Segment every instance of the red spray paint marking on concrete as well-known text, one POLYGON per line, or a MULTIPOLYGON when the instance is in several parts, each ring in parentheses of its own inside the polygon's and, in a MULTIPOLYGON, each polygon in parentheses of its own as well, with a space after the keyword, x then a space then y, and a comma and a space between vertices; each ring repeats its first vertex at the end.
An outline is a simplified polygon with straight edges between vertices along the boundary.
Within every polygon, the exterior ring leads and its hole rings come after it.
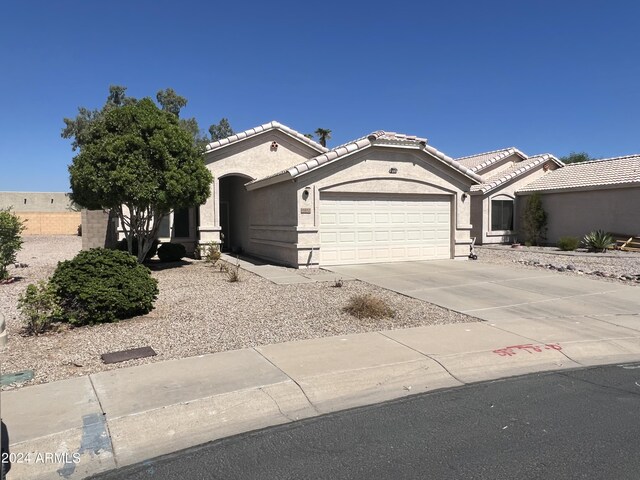
POLYGON ((537 345, 531 344, 526 344, 509 346, 499 349, 492 351, 500 356, 506 357, 510 357, 515 355, 519 352, 525 351, 530 354, 542 352, 544 350, 554 350, 559 351, 563 349, 557 342, 552 344, 541 344, 537 345))

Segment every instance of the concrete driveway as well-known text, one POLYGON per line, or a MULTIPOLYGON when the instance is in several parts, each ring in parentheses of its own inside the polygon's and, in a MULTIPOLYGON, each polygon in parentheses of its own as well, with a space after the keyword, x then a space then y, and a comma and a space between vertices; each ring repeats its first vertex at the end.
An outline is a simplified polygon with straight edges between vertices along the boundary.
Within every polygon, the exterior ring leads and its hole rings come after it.
POLYGON ((404 262, 330 267, 336 274, 352 277, 405 295, 423 300, 488 321, 507 321, 513 319, 545 319, 583 317, 595 318, 614 317, 618 324, 640 329, 640 288, 541 270, 531 270, 514 267, 491 265, 470 261, 445 261, 404 262))

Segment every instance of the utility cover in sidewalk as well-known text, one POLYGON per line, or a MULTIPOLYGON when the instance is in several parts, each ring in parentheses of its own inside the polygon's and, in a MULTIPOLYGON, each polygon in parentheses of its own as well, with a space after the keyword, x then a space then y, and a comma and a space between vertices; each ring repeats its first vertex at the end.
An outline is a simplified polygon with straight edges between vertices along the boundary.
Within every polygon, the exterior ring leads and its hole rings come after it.
POLYGON ((26 370, 15 373, 11 373, 0 375, 0 385, 4 386, 8 385, 24 383, 34 378, 34 374, 33 370, 26 370))
POLYGON ((121 351, 102 354, 101 357, 102 361, 106 364, 110 364, 130 360, 148 357, 157 355, 155 351, 150 347, 146 346, 148 347, 144 347, 121 351))

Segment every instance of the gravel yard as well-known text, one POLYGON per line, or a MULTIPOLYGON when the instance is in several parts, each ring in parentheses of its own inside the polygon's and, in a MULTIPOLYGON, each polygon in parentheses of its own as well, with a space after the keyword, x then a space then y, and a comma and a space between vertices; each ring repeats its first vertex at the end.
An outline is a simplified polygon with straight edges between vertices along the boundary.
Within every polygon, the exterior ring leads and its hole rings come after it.
POLYGON ((610 250, 605 253, 591 253, 581 250, 574 252, 564 252, 555 247, 530 247, 512 248, 506 245, 475 247, 479 262, 503 265, 510 265, 522 268, 554 270, 560 274, 569 275, 581 275, 606 281, 623 283, 629 285, 640 285, 640 253, 610 250))
POLYGON ((117 323, 78 328, 36 337, 20 336, 21 322, 16 305, 18 297, 27 285, 52 274, 58 261, 72 258, 81 248, 81 238, 70 236, 27 236, 17 262, 29 264, 26 268, 10 268, 11 274, 20 278, 14 283, 0 286, 0 308, 6 319, 9 332, 9 345, 1 355, 3 373, 34 369, 35 379, 23 385, 41 383, 127 366, 280 342, 404 327, 472 321, 477 319, 418 300, 413 299, 358 281, 345 281, 341 288, 334 287, 332 281, 297 285, 278 285, 241 269, 241 282, 229 283, 225 273, 201 261, 187 260, 183 266, 160 269, 152 273, 159 282, 160 293, 154 311, 147 315, 117 323), (396 312, 395 318, 380 320, 358 320, 340 310, 352 295, 369 293, 384 299, 396 312), (105 365, 100 358, 100 354, 149 345, 159 354, 155 357, 105 365))
MULTIPOLYGON (((5 317, 9 332, 9 345, 1 355, 2 373, 33 369, 36 377, 24 385, 48 382, 105 370, 152 362, 288 341, 406 327, 472 321, 477 319, 358 281, 345 281, 341 288, 334 287, 332 282, 291 285, 278 285, 241 269, 241 282, 228 283, 226 274, 202 261, 188 260, 181 266, 155 269, 152 274, 158 279, 160 292, 155 308, 150 314, 117 323, 71 329, 35 337, 21 336, 22 323, 17 308, 17 300, 28 284, 51 276, 58 261, 72 258, 81 248, 81 238, 73 236, 27 236, 16 261, 29 266, 9 269, 18 281, 0 287, 0 313, 5 317), (394 319, 374 320, 358 320, 340 310, 353 294, 373 294, 385 300, 396 312, 394 319), (159 354, 155 357, 105 365, 100 358, 100 354, 149 345, 159 354)), ((515 250, 508 246, 476 247, 478 261, 530 269, 541 268, 552 269, 563 275, 587 275, 600 280, 640 286, 640 253, 614 251, 603 254, 580 252, 565 253, 551 247, 525 247, 515 250)))

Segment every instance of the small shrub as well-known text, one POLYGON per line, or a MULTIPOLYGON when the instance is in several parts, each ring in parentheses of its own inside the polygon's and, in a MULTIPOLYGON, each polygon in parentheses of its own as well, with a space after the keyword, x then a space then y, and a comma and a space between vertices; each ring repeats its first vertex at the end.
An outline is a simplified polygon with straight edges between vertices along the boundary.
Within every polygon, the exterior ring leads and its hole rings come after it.
POLYGON ((56 295, 52 285, 41 280, 38 284, 32 284, 28 285, 24 293, 19 296, 18 303, 18 307, 25 321, 25 329, 27 333, 37 335, 44 332, 50 328, 52 322, 61 320, 62 316, 62 310, 59 304, 59 299, 56 295))
POLYGON ((147 313, 153 309, 153 303, 158 294, 157 281, 151 277, 149 269, 138 263, 136 257, 121 251, 97 248, 80 252, 71 260, 60 262, 51 279, 55 292, 59 298, 65 320, 77 325, 111 322, 147 313))
MULTIPOLYGON (((153 240, 152 246, 145 257, 145 261, 149 260, 155 256, 158 250, 159 240, 153 240)), ((121 251, 128 253, 128 245, 127 240, 125 237, 116 243, 115 249, 121 251)), ((134 237, 132 243, 132 250, 131 254, 137 257, 138 253, 138 243, 137 238, 134 237)))
POLYGON ((233 283, 241 281, 240 280, 240 266, 237 262, 235 266, 227 266, 226 271, 228 279, 228 281, 233 283))
POLYGON ((214 266, 221 257, 221 253, 218 244, 211 242, 205 246, 205 252, 204 257, 205 261, 209 262, 214 266))
POLYGON ((335 279, 333 285, 333 287, 337 288, 341 288, 342 287, 344 283, 342 279, 335 279))
POLYGON ((186 249, 183 244, 175 243, 164 243, 160 245, 157 251, 158 258, 163 262, 172 262, 179 261, 186 256, 186 249))
POLYGON ((7 266, 15 262, 17 253, 22 247, 22 241, 21 234, 25 227, 23 221, 15 214, 11 211, 11 207, 4 209, 0 209, 0 281, 8 279, 9 277, 7 266))
POLYGON ((596 230, 589 233, 584 237, 582 241, 588 250, 594 252, 603 252, 614 244, 614 241, 612 236, 602 230, 596 230))
POLYGON ((559 248, 563 251, 573 251, 577 249, 580 243, 580 239, 576 237, 568 236, 564 236, 559 239, 557 243, 558 248, 559 248))
POLYGON ((347 306, 343 307, 343 311, 350 314, 359 319, 366 318, 370 318, 377 319, 393 317, 395 316, 395 312, 381 299, 369 294, 357 295, 351 297, 347 306))

